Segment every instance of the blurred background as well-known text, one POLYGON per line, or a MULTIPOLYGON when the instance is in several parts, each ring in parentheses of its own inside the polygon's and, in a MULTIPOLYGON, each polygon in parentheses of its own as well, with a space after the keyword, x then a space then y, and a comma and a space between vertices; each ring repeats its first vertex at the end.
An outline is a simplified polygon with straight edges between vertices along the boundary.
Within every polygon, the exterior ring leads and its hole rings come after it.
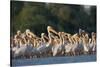
POLYGON ((42 3, 36 2, 20 1, 11 1, 10 7, 11 13, 10 17, 11 21, 10 20, 11 24, 10 29, 11 29, 11 33, 10 37, 11 36, 16 33, 17 30, 21 30, 23 32, 27 29, 29 29, 37 35, 38 35, 39 37, 42 32, 47 33, 47 26, 51 25, 54 29, 58 31, 62 31, 67 32, 72 34, 78 32, 79 27, 80 28, 85 30, 90 33, 94 31, 95 33, 96 31, 96 6, 92 5, 82 5, 66 4, 50 3, 42 3))

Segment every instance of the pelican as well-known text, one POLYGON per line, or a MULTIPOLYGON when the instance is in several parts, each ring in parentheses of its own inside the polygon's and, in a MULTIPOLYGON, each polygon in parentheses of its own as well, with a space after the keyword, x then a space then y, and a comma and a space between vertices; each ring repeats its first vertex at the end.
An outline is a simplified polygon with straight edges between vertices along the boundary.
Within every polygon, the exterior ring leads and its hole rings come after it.
POLYGON ((74 55, 78 54, 78 56, 81 52, 83 48, 83 47, 80 35, 81 35, 81 31, 80 34, 77 33, 72 36, 72 38, 74 42, 72 47, 72 51, 74 55))
POLYGON ((54 44, 52 48, 53 56, 55 56, 60 52, 62 51, 62 40, 60 36, 60 38, 56 37, 54 39, 54 44))
POLYGON ((28 38, 32 38, 41 39, 32 32, 28 29, 26 29, 25 34, 26 32, 26 36, 30 37, 28 38))
POLYGON ((92 32, 91 35, 92 38, 89 39, 89 50, 93 52, 96 51, 96 33, 92 32))
POLYGON ((52 46, 52 50, 53 56, 56 56, 61 50, 62 40, 60 35, 50 26, 48 26, 47 29, 50 40, 49 43, 51 41, 52 46), (52 35, 54 34, 58 35, 56 36, 52 35), (59 39, 58 37, 59 35, 59 39))
POLYGON ((57 35, 59 34, 50 26, 48 26, 47 29, 48 33, 52 32, 53 33, 57 35))
POLYGON ((92 32, 92 37, 93 47, 92 51, 96 51, 96 33, 92 32))
POLYGON ((69 54, 70 53, 71 53, 74 42, 73 43, 72 36, 70 35, 66 37, 67 41, 66 39, 65 46, 65 52, 68 56, 69 54))
POLYGON ((84 50, 83 50, 86 55, 89 51, 89 38, 88 33, 84 32, 82 35, 82 42, 84 50))

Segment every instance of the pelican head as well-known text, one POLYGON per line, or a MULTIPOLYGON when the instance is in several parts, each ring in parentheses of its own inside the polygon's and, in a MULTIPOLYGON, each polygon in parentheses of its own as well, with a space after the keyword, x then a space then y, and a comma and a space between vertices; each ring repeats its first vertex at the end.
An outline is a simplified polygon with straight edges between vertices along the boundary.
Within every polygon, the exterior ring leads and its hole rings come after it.
POLYGON ((94 35, 94 32, 92 32, 91 35, 94 35))
POLYGON ((58 32, 58 35, 61 35, 62 33, 63 32, 58 32))
POLYGON ((30 32, 30 29, 26 29, 26 32, 30 32))
POLYGON ((48 33, 50 30, 51 29, 53 28, 50 26, 47 27, 48 33))
POLYGON ((29 28, 28 30, 27 28, 25 32, 26 34, 30 32, 29 28))
POLYGON ((46 33, 41 33, 41 36, 44 36, 45 34, 46 33))
POLYGON ((19 29, 17 32, 17 34, 18 36, 21 32, 19 29))
POLYGON ((91 35, 91 36, 96 38, 96 33, 92 32, 91 35))
POLYGON ((51 29, 53 27, 49 26, 48 25, 47 29, 51 29))

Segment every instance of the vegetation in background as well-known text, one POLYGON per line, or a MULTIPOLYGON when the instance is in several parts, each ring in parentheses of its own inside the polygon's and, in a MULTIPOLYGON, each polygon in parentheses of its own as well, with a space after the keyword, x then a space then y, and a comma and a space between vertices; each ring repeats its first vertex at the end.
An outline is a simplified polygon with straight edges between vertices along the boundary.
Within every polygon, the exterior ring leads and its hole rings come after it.
POLYGON ((84 8, 84 5, 73 5, 65 4, 49 3, 43 3, 35 2, 19 1, 11 1, 11 8, 10 6, 11 10, 11 35, 15 34, 17 30, 21 30, 23 33, 26 29, 30 29, 33 32, 38 35, 43 32, 47 33, 46 27, 49 25, 56 29, 58 31, 62 31, 71 33, 75 33, 78 32, 79 27, 80 28, 85 30, 89 32, 93 32, 92 31, 96 32, 96 6, 92 6, 86 5, 90 7, 88 8, 84 8))

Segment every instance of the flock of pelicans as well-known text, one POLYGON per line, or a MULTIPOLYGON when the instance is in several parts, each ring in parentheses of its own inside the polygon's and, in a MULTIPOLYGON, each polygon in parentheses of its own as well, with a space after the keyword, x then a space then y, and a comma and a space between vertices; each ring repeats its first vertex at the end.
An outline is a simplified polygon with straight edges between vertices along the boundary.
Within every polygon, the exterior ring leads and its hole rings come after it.
POLYGON ((64 32, 58 32, 54 30, 51 26, 48 26, 47 29, 48 34, 42 33, 41 32, 41 37, 39 37, 32 32, 28 29, 25 29, 27 30, 23 33, 22 34, 20 30, 17 31, 16 35, 13 35, 15 36, 11 38, 11 54, 12 58, 21 58, 26 57, 24 58, 40 57, 56 56, 66 56, 64 55, 73 56, 83 54, 93 54, 96 50, 96 33, 92 32, 93 33, 89 34, 83 30, 81 29, 79 29, 79 32, 74 34, 72 34, 64 32))

